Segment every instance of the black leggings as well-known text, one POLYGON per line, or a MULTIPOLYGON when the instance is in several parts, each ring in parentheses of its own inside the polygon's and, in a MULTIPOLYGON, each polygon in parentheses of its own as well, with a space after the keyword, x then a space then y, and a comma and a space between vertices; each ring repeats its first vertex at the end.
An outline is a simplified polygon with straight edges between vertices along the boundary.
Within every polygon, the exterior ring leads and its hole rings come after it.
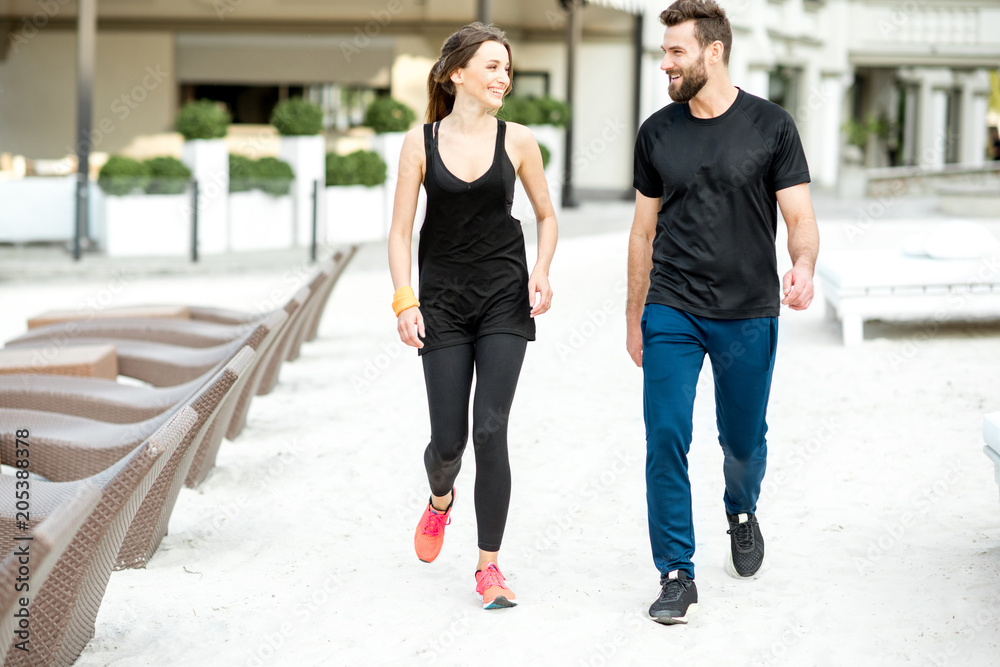
POLYGON ((431 440, 425 451, 424 460, 433 496, 445 496, 450 492, 458 475, 469 432, 469 401, 474 370, 477 380, 473 408, 473 442, 476 461, 475 500, 479 548, 491 552, 499 551, 504 531, 510 498, 511 478, 507 445, 507 428, 509 413, 526 349, 527 339, 511 334, 490 334, 478 338, 475 342, 438 349, 422 355, 431 426, 431 440))

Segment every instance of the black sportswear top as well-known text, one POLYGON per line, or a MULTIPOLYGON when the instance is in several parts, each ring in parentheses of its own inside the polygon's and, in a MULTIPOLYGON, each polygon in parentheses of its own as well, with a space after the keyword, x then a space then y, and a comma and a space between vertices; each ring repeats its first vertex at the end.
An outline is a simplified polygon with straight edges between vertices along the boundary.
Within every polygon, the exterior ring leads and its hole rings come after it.
POLYGON ((419 294, 426 335, 420 354, 439 348, 473 341, 480 336, 493 333, 511 333, 535 340, 535 325, 530 313, 527 264, 521 223, 511 215, 516 174, 505 148, 505 122, 499 119, 493 158, 489 170, 474 181, 466 182, 450 173, 440 157, 437 146, 438 123, 424 125, 426 164, 424 183, 427 196, 426 216, 420 231, 418 250, 419 294))
POLYGON ((778 278, 775 245, 777 222, 776 191, 810 181, 808 166, 793 119, 781 106, 739 90, 736 100, 724 114, 710 119, 693 118, 687 104, 671 104, 654 113, 641 126, 635 143, 634 187, 646 197, 662 197, 653 245, 653 265, 646 302, 667 305, 695 315, 718 319, 736 319, 777 316, 780 309, 780 283, 778 278))

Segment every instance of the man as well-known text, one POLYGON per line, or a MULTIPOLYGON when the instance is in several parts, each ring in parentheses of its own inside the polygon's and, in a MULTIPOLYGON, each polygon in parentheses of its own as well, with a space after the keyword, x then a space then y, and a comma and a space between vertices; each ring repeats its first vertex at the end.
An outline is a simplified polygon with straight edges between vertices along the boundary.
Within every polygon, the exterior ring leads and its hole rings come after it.
POLYGON ((808 188, 808 168, 793 119, 778 106, 733 87, 727 70, 733 35, 724 11, 712 0, 678 0, 659 16, 665 27, 661 68, 668 75, 671 104, 653 114, 641 126, 635 144, 635 214, 629 242, 627 349, 634 362, 643 369, 647 453, 646 474, 649 529, 654 562, 660 573, 661 594, 648 610, 653 619, 664 624, 685 623, 697 597, 692 560, 695 548, 687 456, 692 437, 694 391, 706 353, 711 360, 715 384, 719 438, 724 453, 725 509, 729 523, 731 558, 727 568, 736 577, 755 577, 764 559, 764 543, 755 513, 766 462, 766 411, 773 367, 780 303, 798 311, 808 307, 814 295, 812 278, 820 240, 808 188), (787 225, 792 269, 778 281, 775 245, 778 206, 787 225))

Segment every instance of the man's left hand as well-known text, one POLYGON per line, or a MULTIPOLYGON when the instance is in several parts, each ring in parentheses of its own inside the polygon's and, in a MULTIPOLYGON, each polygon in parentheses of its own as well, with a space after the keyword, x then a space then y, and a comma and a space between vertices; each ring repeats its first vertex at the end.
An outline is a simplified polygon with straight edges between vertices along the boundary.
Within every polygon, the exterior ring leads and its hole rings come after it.
POLYGON ((783 298, 780 304, 787 305, 794 310, 804 310, 810 306, 814 296, 814 290, 812 272, 800 267, 794 267, 784 275, 782 282, 782 290, 783 298))

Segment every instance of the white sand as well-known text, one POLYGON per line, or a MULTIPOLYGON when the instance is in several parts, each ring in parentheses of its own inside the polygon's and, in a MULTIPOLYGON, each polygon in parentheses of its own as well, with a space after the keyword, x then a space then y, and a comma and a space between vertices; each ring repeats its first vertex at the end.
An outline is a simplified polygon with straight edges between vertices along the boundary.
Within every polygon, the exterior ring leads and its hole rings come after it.
MULTIPOLYGON (((474 591, 473 455, 468 453, 444 550, 434 564, 420 563, 412 553, 412 531, 428 495, 421 456, 429 435, 422 372, 414 351, 399 346, 388 301, 391 288, 382 247, 367 247, 340 280, 315 341, 304 345, 300 360, 285 365, 276 391, 253 402, 247 429, 236 442, 224 442, 215 471, 198 490, 182 490, 166 539, 146 569, 113 574, 93 638, 78 665, 470 665, 474 664, 677 665, 1000 665, 1000 507, 990 465, 981 452, 981 415, 1000 408, 1000 323, 942 326, 928 336, 926 325, 871 324, 863 346, 842 348, 837 326, 824 321, 820 300, 806 313, 783 313, 769 420, 770 465, 758 511, 768 548, 766 571, 756 581, 734 581, 721 568, 729 544, 721 499, 723 486, 708 365, 699 386, 691 460, 698 551, 695 556, 701 605, 689 626, 663 627, 644 615, 659 588, 646 533, 641 375, 624 352, 625 231, 562 240, 552 270, 556 307, 538 321, 539 341, 529 345, 509 434, 515 490, 500 564, 521 603, 515 610, 484 613, 474 591)), ((252 309, 284 277, 276 273, 233 277, 136 279, 110 298, 115 305, 142 302, 209 302, 252 309)), ((46 308, 72 306, 109 288, 101 281, 0 286, 0 339, 21 333, 26 317, 46 308)), ((925 223, 884 223, 853 242, 883 245, 925 223)), ((845 223, 823 223, 824 248, 846 247, 845 223)), ((627 205, 606 206, 608 216, 630 216, 627 205)))

